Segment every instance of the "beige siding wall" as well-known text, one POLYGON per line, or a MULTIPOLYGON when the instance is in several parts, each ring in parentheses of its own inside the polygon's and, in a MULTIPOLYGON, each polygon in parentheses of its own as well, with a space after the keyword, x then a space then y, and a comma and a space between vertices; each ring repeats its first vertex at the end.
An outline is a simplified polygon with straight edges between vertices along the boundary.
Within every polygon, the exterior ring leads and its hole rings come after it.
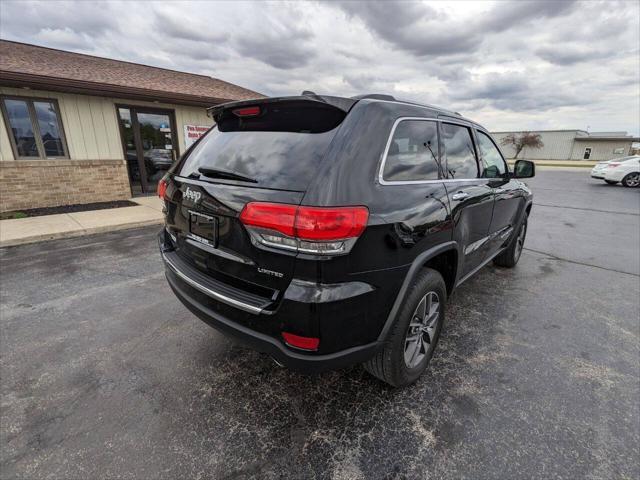
POLYGON ((176 124, 178 146, 180 155, 185 151, 184 124, 207 126, 212 124, 212 120, 207 116, 205 108, 146 102, 139 102, 116 98, 105 98, 92 96, 4 87, 0 86, 0 94, 24 97, 34 97, 56 99, 60 109, 61 120, 66 138, 70 159, 34 160, 15 160, 4 120, 0 114, 0 212, 81 203, 90 203, 130 198, 131 192, 118 123, 116 105, 146 106, 174 111, 176 124))
POLYGON ((214 123, 212 119, 207 116, 205 108, 193 107, 177 107, 175 110, 177 135, 178 135, 180 153, 183 154, 186 149, 184 135, 184 125, 210 126, 214 123))
POLYGON ((584 140, 574 142, 571 158, 577 160, 582 160, 584 156, 585 148, 589 147, 591 150, 590 160, 602 161, 629 155, 630 153, 632 142, 630 141, 608 140, 584 140), (624 148, 624 153, 620 154, 614 153, 614 150, 620 148, 624 148))
MULTIPOLYGON (((571 152, 573 144, 573 140, 576 135, 576 131, 559 131, 535 132, 531 133, 539 133, 544 146, 539 149, 524 148, 518 157, 520 159, 539 160, 566 160, 571 158, 571 152)), ((511 146, 501 146, 501 140, 511 132, 497 132, 491 134, 500 146, 503 152, 509 159, 513 158, 515 154, 515 149, 511 146)), ((516 134, 521 132, 512 132, 516 134)))
MULTIPOLYGON (((96 97, 92 96, 4 87, 0 87, 0 94, 28 97, 52 98, 57 99, 71 160, 93 160, 124 159, 117 117, 116 105, 134 105, 173 110, 175 114, 179 150, 181 154, 185 151, 184 131, 183 126, 187 124, 198 125, 211 125, 213 120, 206 116, 206 108, 157 103, 132 101, 124 99, 96 97)), ((3 120, 0 118, 0 160, 14 160, 13 154, 9 141, 8 132, 3 120)))
MULTIPOLYGON (((596 161, 608 160, 618 157, 629 155, 632 144, 631 140, 603 140, 596 137, 589 140, 586 132, 576 130, 572 131, 537 131, 531 132, 540 134, 544 146, 539 149, 524 148, 518 158, 533 160, 583 160, 585 148, 589 146, 592 150, 589 160, 596 161), (624 147, 624 154, 613 154, 614 149, 624 147)), ((496 132, 492 135, 501 148, 506 157, 512 160, 516 150, 510 146, 503 146, 499 142, 511 132, 496 132)))
POLYGON ((0 114, 0 161, 13 160, 13 155, 8 135, 8 132, 4 120, 3 115, 0 114))

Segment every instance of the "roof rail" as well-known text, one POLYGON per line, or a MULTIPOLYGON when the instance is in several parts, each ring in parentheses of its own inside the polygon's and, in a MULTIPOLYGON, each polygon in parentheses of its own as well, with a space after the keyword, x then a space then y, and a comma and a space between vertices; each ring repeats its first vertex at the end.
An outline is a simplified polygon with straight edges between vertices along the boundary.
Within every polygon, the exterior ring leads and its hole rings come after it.
POLYGON ((389 101, 396 101, 396 100, 393 96, 385 94, 365 94, 361 95, 357 95, 352 97, 351 98, 359 100, 366 99, 373 99, 389 101))

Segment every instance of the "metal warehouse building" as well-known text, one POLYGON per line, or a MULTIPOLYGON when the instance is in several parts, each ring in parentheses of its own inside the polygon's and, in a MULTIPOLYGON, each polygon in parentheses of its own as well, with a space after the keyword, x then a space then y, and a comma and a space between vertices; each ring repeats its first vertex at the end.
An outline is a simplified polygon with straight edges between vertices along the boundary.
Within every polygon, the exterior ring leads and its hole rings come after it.
POLYGON ((133 195, 154 193, 158 181, 186 148, 213 124, 207 115, 206 108, 223 102, 261 97, 258 93, 215 78, 8 41, 0 40, 0 212, 129 199, 133 195))
MULTIPOLYGON (((627 132, 589 132, 581 130, 549 130, 545 131, 532 131, 531 133, 540 134, 544 147, 538 149, 524 148, 518 158, 533 160, 588 160, 601 161, 629 155, 638 150, 640 138, 627 135, 627 132)), ((518 134, 523 132, 512 131, 514 132, 492 132, 493 136, 499 144, 503 138, 510 134, 518 134)), ((515 151, 513 147, 500 145, 507 158, 514 158, 515 151)))

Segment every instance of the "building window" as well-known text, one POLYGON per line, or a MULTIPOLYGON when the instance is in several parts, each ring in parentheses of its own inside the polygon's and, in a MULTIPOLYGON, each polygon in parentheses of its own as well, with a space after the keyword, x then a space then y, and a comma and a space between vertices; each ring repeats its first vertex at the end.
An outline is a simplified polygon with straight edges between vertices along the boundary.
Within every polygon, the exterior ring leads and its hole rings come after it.
POLYGON ((590 159, 592 149, 590 148, 592 147, 586 147, 584 153, 583 159, 586 160, 590 159))
POLYGON ((17 159, 23 159, 68 158, 68 152, 58 107, 56 100, 18 97, 2 97, 1 105, 4 118, 8 131, 14 154, 17 159))
POLYGON ((613 154, 624 154, 625 148, 623 147, 618 147, 613 150, 613 154))

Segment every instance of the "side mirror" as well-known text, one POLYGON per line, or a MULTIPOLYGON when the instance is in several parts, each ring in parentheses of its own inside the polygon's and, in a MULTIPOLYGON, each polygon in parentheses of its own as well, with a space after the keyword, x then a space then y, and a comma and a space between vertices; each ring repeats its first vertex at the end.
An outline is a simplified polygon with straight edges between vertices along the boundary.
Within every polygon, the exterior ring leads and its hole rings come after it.
POLYGON ((501 176, 500 172, 497 166, 493 165, 491 165, 484 169, 484 171, 483 176, 487 178, 496 178, 501 176))
POLYGON ((526 160, 517 160, 515 164, 514 169, 513 178, 531 178, 535 176, 535 166, 534 162, 526 160))

